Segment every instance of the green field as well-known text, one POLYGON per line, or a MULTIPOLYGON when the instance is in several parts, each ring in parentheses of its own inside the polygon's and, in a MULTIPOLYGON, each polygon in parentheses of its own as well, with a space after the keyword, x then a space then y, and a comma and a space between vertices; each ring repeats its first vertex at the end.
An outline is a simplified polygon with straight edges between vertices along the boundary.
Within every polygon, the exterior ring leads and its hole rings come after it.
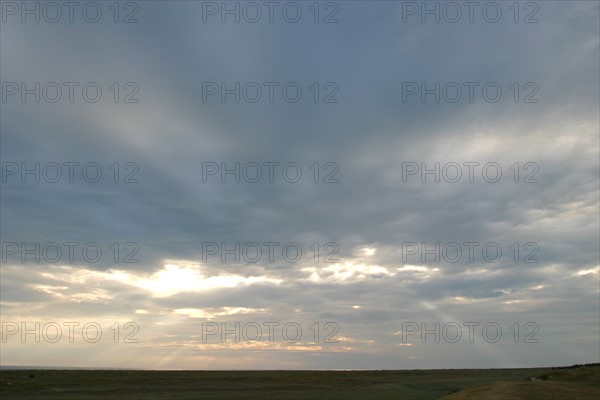
POLYGON ((5 400, 14 399, 59 399, 63 400, 88 399, 175 399, 179 400, 196 399, 436 399, 443 398, 449 400, 484 399, 552 399, 559 400, 600 399, 600 365, 563 369, 542 368, 532 369, 437 370, 373 371, 161 371, 51 370, 0 370, 0 397, 5 400))

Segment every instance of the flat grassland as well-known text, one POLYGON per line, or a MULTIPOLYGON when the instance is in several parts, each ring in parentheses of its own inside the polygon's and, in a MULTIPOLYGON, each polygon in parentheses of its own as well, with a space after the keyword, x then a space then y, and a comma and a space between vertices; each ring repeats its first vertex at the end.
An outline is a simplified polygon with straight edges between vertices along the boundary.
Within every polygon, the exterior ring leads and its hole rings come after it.
POLYGON ((0 398, 5 400, 16 399, 35 400, 39 399, 74 400, 105 399, 183 400, 194 399, 336 399, 424 399, 467 400, 515 399, 574 400, 600 399, 600 365, 561 369, 544 368, 526 369, 499 369, 367 371, 167 371, 113 370, 0 370, 0 398))

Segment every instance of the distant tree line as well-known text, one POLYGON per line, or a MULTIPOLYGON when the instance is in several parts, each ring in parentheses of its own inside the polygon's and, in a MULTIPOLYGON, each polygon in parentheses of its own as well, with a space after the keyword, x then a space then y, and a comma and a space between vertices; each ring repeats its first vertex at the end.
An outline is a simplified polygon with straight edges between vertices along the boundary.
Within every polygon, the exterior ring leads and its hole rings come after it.
POLYGON ((566 366, 552 367, 552 369, 569 369, 583 367, 591 367, 600 366, 600 363, 588 363, 586 364, 575 364, 570 366, 566 366))

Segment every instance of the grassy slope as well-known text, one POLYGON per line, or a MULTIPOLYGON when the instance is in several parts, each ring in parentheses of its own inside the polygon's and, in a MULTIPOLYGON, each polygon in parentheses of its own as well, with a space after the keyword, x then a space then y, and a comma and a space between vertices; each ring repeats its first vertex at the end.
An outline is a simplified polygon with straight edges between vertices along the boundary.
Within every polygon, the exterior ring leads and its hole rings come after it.
POLYGON ((458 370, 386 371, 172 371, 63 371, 59 370, 15 371, 0 371, 0 397, 5 400, 16 399, 57 399, 66 400, 111 399, 175 399, 179 400, 196 399, 326 399, 437 399, 455 392, 451 400, 478 399, 508 399, 507 395, 512 391, 524 391, 527 397, 513 397, 518 398, 536 399, 535 391, 543 391, 543 399, 553 399, 547 393, 572 390, 570 399, 598 399, 600 368, 592 369, 588 380, 568 369, 559 380, 554 381, 554 375, 561 374, 548 369, 458 370), (553 375, 550 381, 536 382, 527 382, 528 376, 539 376, 545 374, 553 375), (574 390, 581 394, 590 393, 595 397, 574 397, 574 390))
MULTIPOLYGON (((457 393, 443 397, 443 400, 536 400, 577 400, 600 399, 600 367, 582 367, 573 369, 548 371, 549 379, 524 382, 496 382, 478 385, 467 388, 457 393)), ((541 375, 532 375, 537 378, 541 375)))

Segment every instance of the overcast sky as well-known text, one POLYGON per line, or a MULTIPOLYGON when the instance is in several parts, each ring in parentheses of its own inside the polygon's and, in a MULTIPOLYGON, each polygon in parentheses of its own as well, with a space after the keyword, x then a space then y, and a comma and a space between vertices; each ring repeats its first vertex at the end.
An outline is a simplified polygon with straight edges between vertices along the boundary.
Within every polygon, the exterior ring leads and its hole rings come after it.
POLYGON ((471 9, 460 2, 363 1, 272 3, 178 1, 100 2, 69 7, 35 2, 3 2, 1 30, 1 268, 2 365, 200 369, 364 369, 527 367, 599 362, 599 2, 591 1, 475 2, 471 9), (221 338, 222 325, 233 333, 238 322, 241 330, 221 338), (103 337, 92 343, 99 326, 103 337))

